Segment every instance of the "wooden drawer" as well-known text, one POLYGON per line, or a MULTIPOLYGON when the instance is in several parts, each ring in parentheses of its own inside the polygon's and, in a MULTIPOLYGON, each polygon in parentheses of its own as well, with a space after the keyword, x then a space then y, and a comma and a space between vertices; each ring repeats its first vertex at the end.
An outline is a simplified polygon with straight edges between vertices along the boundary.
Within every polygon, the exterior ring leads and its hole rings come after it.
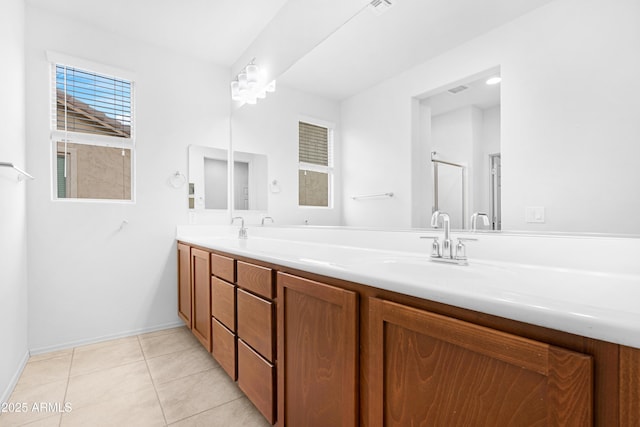
POLYGON ((215 254, 211 254, 211 272, 212 274, 229 282, 234 283, 236 278, 235 275, 235 260, 227 257, 215 254))
POLYGON ((275 369, 273 365, 265 360, 248 346, 240 339, 238 339, 238 384, 241 389, 271 424, 275 422, 276 417, 275 404, 275 369))
POLYGON ((238 288, 237 293, 237 335, 265 358, 270 361, 274 361, 274 339, 275 333, 274 329, 275 325, 274 320, 274 303, 263 299, 238 288))
POLYGON ((243 288, 266 298, 271 299, 275 298, 275 287, 272 278, 272 269, 267 268, 239 261, 237 262, 237 283, 239 287, 243 288))
POLYGON ((212 354, 221 366, 234 381, 237 379, 236 362, 236 338, 234 334, 214 318, 212 318, 212 354))
POLYGON ((235 331, 235 317, 236 313, 235 309, 236 303, 236 294, 235 285, 226 282, 216 277, 211 277, 211 301, 212 306, 211 311, 213 317, 214 317, 232 331, 235 331))

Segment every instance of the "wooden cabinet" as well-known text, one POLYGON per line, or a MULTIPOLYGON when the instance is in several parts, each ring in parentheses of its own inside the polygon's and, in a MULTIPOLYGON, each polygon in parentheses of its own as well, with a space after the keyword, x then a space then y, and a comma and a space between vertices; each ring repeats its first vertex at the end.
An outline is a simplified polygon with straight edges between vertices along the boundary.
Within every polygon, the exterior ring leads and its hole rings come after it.
POLYGON ((257 408, 272 425, 276 421, 275 392, 275 368, 273 364, 268 361, 239 338, 238 341, 238 385, 257 408))
POLYGON ((369 387, 370 397, 368 418, 371 426, 442 425, 452 426, 591 426, 593 418, 593 383, 592 358, 586 355, 392 302, 372 298, 369 302, 369 387))
POLYGON ((275 295, 273 279, 273 270, 269 268, 259 266, 244 262, 238 262, 237 271, 237 281, 239 286, 255 294, 267 299, 271 299, 275 298, 275 295))
POLYGON ((212 316, 216 318, 219 322, 228 328, 231 332, 235 332, 236 328, 236 288, 234 284, 226 282, 214 276, 211 279, 211 304, 212 316))
POLYGON ((237 350, 237 340, 235 334, 229 330, 214 317, 212 320, 212 355, 218 362, 225 371, 233 380, 237 380, 237 363, 236 358, 237 350))
POLYGON ((208 351, 211 351, 210 288, 209 284, 210 276, 209 253, 179 242, 178 247, 178 314, 185 324, 208 351))
POLYGON ((225 371, 233 380, 237 380, 237 338, 235 333, 236 329, 236 287, 234 283, 236 275, 236 261, 232 258, 213 253, 210 255, 211 265, 211 308, 212 342, 211 353, 225 371))
POLYGON ((276 405, 276 391, 275 375, 276 369, 275 326, 275 304, 271 299, 273 295, 273 273, 271 269, 244 262, 238 262, 237 269, 237 324, 238 346, 238 385, 270 423, 274 424, 277 418, 276 405))
POLYGON ((192 321, 191 308, 192 300, 191 283, 190 246, 178 242, 178 315, 185 323, 190 330, 192 326, 192 321))
POLYGON ((267 360, 273 362, 275 358, 275 342, 274 303, 259 297, 240 289, 237 296, 238 328, 238 335, 246 343, 253 348, 267 360))
POLYGON ((278 392, 278 426, 307 426, 358 426, 358 298, 355 292, 286 274, 277 273, 277 294, 278 392))
POLYGON ((178 311, 180 316, 270 423, 280 426, 401 426, 410 425, 483 426, 519 425, 569 426, 640 426, 640 350, 571 334, 363 285, 243 258, 237 260, 231 256, 178 243, 178 311))
POLYGON ((192 332, 206 349, 211 353, 211 313, 210 282, 211 276, 210 271, 209 252, 195 248, 191 248, 191 270, 192 292, 192 332))

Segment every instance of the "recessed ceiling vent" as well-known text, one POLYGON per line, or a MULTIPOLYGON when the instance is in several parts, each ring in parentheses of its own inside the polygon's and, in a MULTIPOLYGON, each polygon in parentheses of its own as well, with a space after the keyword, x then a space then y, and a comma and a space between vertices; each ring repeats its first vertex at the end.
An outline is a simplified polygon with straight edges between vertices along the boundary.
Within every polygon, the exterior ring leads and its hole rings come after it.
POLYGON ((448 90, 448 92, 452 94, 456 94, 465 90, 469 87, 462 85, 455 87, 448 90))
POLYGON ((373 11, 374 14, 379 15, 383 14, 385 12, 390 8, 392 7, 395 0, 372 0, 369 5, 369 9, 373 11))

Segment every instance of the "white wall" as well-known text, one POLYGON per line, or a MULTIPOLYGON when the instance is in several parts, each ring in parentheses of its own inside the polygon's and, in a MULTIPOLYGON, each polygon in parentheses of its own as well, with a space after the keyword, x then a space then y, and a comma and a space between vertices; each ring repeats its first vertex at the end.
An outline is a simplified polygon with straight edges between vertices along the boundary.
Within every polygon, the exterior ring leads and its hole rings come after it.
MULTIPOLYGON (((266 98, 258 101, 257 105, 247 105, 233 112, 232 120, 233 150, 268 155, 268 173, 269 181, 278 180, 280 192, 268 192, 268 215, 273 217, 276 224, 304 224, 305 220, 312 225, 341 224, 342 218, 340 183, 341 179, 340 158, 336 162, 336 191, 334 209, 321 208, 298 207, 298 121, 305 117, 335 124, 335 150, 340 154, 340 112, 339 103, 287 88, 279 85, 275 93, 268 94, 266 98)), ((236 215, 249 217, 251 213, 238 211, 236 215)), ((250 218, 249 222, 256 222, 258 218, 250 218)))
POLYGON ((640 168, 635 167, 639 157, 640 115, 640 58, 637 54, 640 49, 640 2, 633 0, 557 0, 343 102, 343 130, 345 194, 355 191, 394 191, 399 197, 389 201, 379 201, 366 208, 345 202, 345 220, 347 225, 410 226, 412 200, 409 190, 412 185, 411 161, 412 121, 416 106, 412 98, 493 67, 500 66, 502 78, 501 97, 502 117, 503 229, 640 233, 640 223, 633 214, 640 209, 637 184, 640 180, 640 168), (524 223, 525 206, 545 206, 546 224, 524 223), (602 221, 614 212, 616 221, 602 221), (360 155, 369 146, 367 156, 360 155))
MULTIPOLYGON (((2 340, 0 355, 0 402, 6 401, 28 356, 27 252, 26 188, 34 182, 17 182, 17 173, 7 168, 0 168, 0 336, 2 340)), ((3 141, 0 145, 0 162, 10 162, 30 172, 25 155, 25 106, 24 83, 24 4, 22 0, 4 0, 0 7, 0 55, 4 64, 0 67, 0 79, 3 83, 0 87, 0 116, 2 120, 2 135, 3 141)))
POLYGON ((39 178, 30 189, 28 196, 30 346, 35 352, 177 324, 175 226, 188 221, 187 186, 175 190, 167 181, 177 171, 187 174, 187 148, 189 144, 225 146, 229 133, 228 69, 118 36, 27 5, 26 59, 27 73, 27 157, 30 170, 39 178), (51 181, 49 123, 49 67, 45 55, 46 49, 131 71, 135 76, 136 147, 136 203, 95 203, 51 200, 51 181), (120 229, 123 219, 129 224, 120 229))

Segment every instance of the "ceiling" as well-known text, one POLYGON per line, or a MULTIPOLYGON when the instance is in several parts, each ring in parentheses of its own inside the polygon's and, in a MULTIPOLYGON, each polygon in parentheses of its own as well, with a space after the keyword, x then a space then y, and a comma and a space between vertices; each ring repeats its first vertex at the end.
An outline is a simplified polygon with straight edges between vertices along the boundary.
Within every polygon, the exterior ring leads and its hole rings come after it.
POLYGON ((287 0, 110 0, 106 1, 90 0, 25 0, 29 4, 47 9, 107 31, 169 49, 180 51, 186 54, 221 65, 230 67, 271 20, 287 0))
MULTIPOLYGON (((278 82, 333 99, 343 99, 512 20, 552 0, 393 0, 394 5, 379 17, 365 8, 295 64, 278 82)), ((111 0, 107 2, 94 0, 25 0, 28 4, 48 9, 116 34, 174 50, 221 65, 231 67, 253 42, 264 31, 288 0, 111 0)), ((275 49, 288 49, 280 44, 275 49)))
POLYGON ((366 9, 357 15, 304 57, 279 79, 278 83, 339 100, 348 97, 447 51, 547 3, 553 0, 392 0, 394 5, 379 16, 366 9))

